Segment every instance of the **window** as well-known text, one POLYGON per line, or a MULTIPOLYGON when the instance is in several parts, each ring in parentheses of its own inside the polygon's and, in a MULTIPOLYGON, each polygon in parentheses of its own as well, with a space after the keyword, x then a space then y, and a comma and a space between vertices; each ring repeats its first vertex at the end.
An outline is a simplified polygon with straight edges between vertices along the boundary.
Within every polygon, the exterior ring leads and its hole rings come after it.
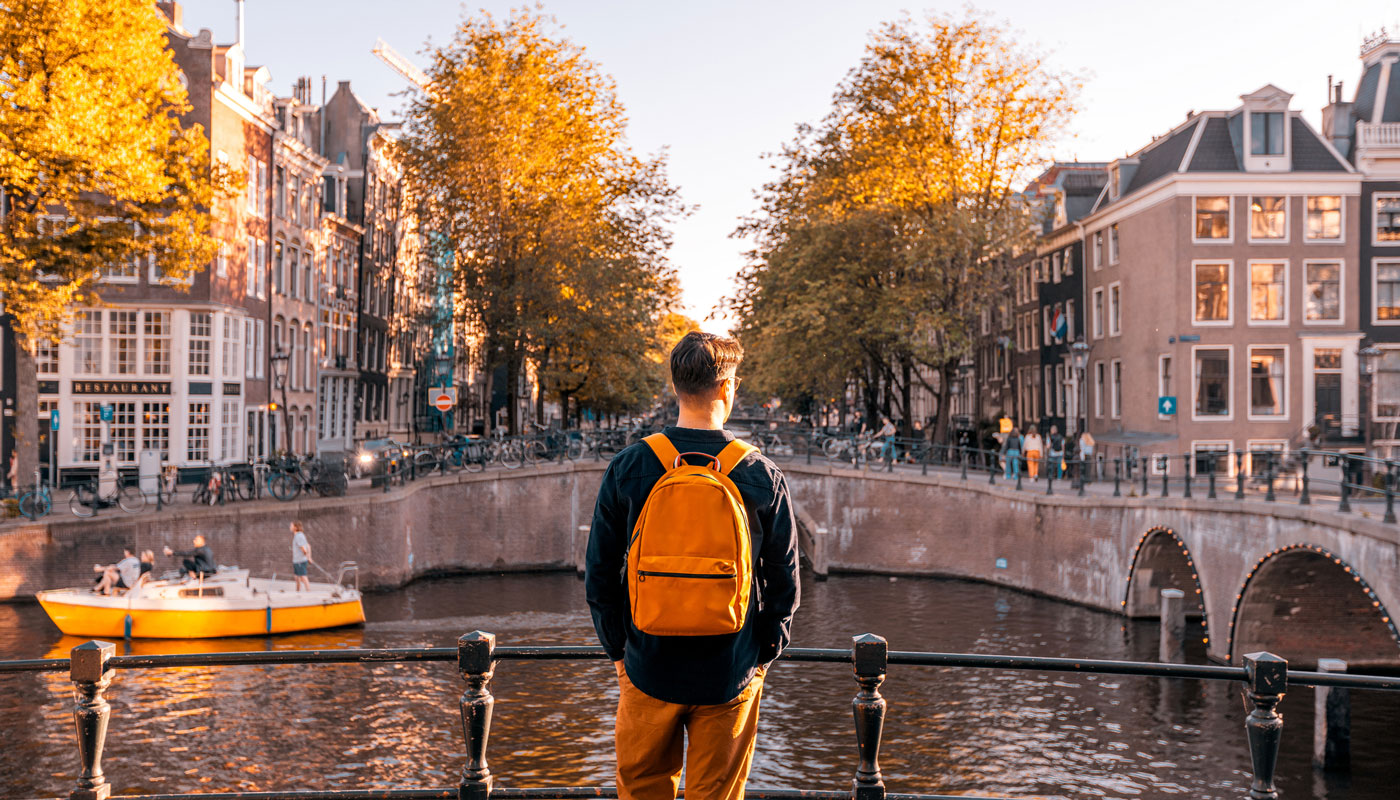
POLYGON ((1062 279, 1062 257, 1060 252, 1055 252, 1052 257, 1052 279, 1054 283, 1060 283, 1062 279))
POLYGON ((1114 265, 1118 263, 1119 259, 1119 236, 1117 224, 1112 224, 1109 229, 1109 264, 1114 265))
POLYGON ((299 268, 299 252, 295 247, 291 247, 287 254, 287 277, 288 281, 286 290, 289 295, 294 298, 298 297, 300 283, 299 268))
POLYGON ((1116 336, 1121 334, 1121 284, 1116 282, 1108 286, 1108 322, 1110 335, 1116 336))
POLYGON ((1306 240, 1340 240, 1342 236, 1342 200, 1340 196, 1310 196, 1306 198, 1306 213, 1305 236, 1306 240))
POLYGON ((265 377, 266 350, 265 341, 265 321, 260 319, 256 321, 255 329, 256 331, 256 344, 254 354, 255 362, 255 377, 260 379, 265 377))
POLYGON ((1047 414, 1052 414, 1055 407, 1054 384, 1055 384, 1053 367, 1046 364, 1043 368, 1043 381, 1044 407, 1047 414))
POLYGON ((73 462, 99 462, 102 442, 102 424, 100 418, 101 402, 74 402, 73 437, 73 462))
POLYGON ((236 458, 238 454, 239 407, 238 401, 226 401, 221 404, 220 431, 220 451, 222 458, 229 459, 236 458))
POLYGON ((306 351, 305 366, 306 372, 304 386, 309 390, 314 388, 317 363, 314 341, 313 326, 308 322, 304 327, 303 335, 304 339, 304 347, 306 351))
POLYGON ((1400 194, 1383 195, 1378 193, 1374 195, 1375 211, 1373 242, 1400 242, 1400 194))
POLYGON ((1091 254, 1093 269, 1097 270, 1101 268, 1102 264, 1103 233, 1100 231, 1093 234, 1092 242, 1092 252, 1091 254))
POLYGON ((1250 321, 1269 322, 1286 321, 1286 284, 1287 262, 1251 262, 1249 266, 1250 270, 1250 321))
POLYGON ((96 375, 102 372, 103 339, 102 332, 102 311, 81 311, 76 314, 75 325, 76 373, 82 375, 96 375))
POLYGON ((1267 474, 1271 466, 1276 470, 1281 468, 1287 443, 1283 441, 1249 441, 1247 445, 1249 461, 1248 474, 1261 476, 1267 474))
POLYGON ((1066 335, 1067 341, 1071 342, 1075 341, 1075 301, 1072 299, 1066 301, 1065 305, 1066 323, 1066 335))
POLYGON ((187 451, 186 455, 188 461, 206 461, 210 459, 210 426, 211 422, 209 402, 198 402, 188 404, 187 433, 187 451))
POLYGON ((1375 320, 1380 321, 1400 320, 1400 260, 1389 262, 1377 262, 1375 272, 1375 320))
POLYGON ((142 427, 141 446, 143 450, 157 450, 163 453, 167 453, 169 448, 169 402, 143 402, 142 407, 142 427))
POLYGON ((1224 241, 1231 239, 1230 210, 1230 198, 1226 196, 1197 196, 1195 200, 1195 240, 1224 241))
POLYGON ((257 242, 256 237, 249 235, 246 240, 247 251, 246 258, 246 270, 245 283, 247 296, 257 296, 257 285, 259 268, 256 256, 257 242))
POLYGON ((1104 362, 1099 361, 1094 364, 1095 377, 1094 386, 1094 400, 1095 416, 1100 417, 1104 417, 1104 395, 1106 371, 1104 362))
POLYGON ((254 249, 255 265, 254 269, 256 296, 265 299, 267 291, 267 244, 265 240, 256 239, 254 249))
POLYGON ((1195 367, 1195 416, 1228 418, 1230 414, 1230 350, 1226 348, 1198 348, 1194 351, 1195 367))
POLYGON ((1284 151, 1284 112, 1250 112, 1250 155, 1282 155, 1284 151))
POLYGON ((315 301, 316 296, 313 290, 313 285, 315 274, 313 255, 309 250, 303 253, 303 288, 302 299, 308 301, 315 301))
POLYGON ((59 346, 47 338, 40 338, 35 344, 35 361, 37 375, 58 375, 58 370, 59 346))
POLYGON ((1338 262, 1304 262, 1305 277, 1304 316, 1306 322, 1340 322, 1342 318, 1340 302, 1341 298, 1341 281, 1342 265, 1338 262))
POLYGON ((332 176, 325 176, 323 180, 323 211, 331 213, 337 213, 336 202, 336 179, 332 176))
POLYGON ((1064 249, 1063 269, 1063 273, 1066 277, 1074 274, 1073 257, 1072 251, 1068 248, 1064 249))
POLYGON ((171 371, 171 344, 170 313, 165 311, 146 311, 144 315, 144 369, 146 375, 169 375, 171 371))
POLYGON ((258 211, 258 199, 260 195, 258 179, 259 175, 258 160, 249 158, 246 164, 246 174, 247 180, 246 195, 246 209, 248 213, 256 215, 258 211))
POLYGON ((1196 263, 1195 268, 1195 323, 1226 323, 1230 322, 1229 281, 1230 263, 1196 263))
POLYGON ((190 376, 207 376, 211 374, 211 351, 212 315, 208 312, 190 312, 188 344, 188 371, 190 376))
POLYGON ((137 311, 115 310, 108 312, 108 337, 110 344, 110 373, 120 375, 133 375, 137 373, 137 311))
POLYGON ((135 463, 135 456, 137 436, 136 419, 136 402, 117 402, 113 404, 113 420, 109 426, 110 440, 114 447, 116 461, 120 464, 128 464, 135 463))
MULTIPOLYGON (((1167 397, 1172 396, 1172 357, 1164 354, 1159 357, 1158 382, 1158 397, 1167 397)), ((1159 419, 1171 419, 1173 415, 1158 414, 1159 419)))
POLYGON ((1102 287, 1098 287, 1093 290, 1091 304, 1091 325, 1092 337, 1096 339, 1104 337, 1104 291, 1102 287))
POLYGON ((273 248, 273 291, 278 294, 287 294, 287 285, 285 271, 284 246, 282 241, 274 241, 273 248))
POLYGON ((252 320, 245 319, 242 321, 243 327, 243 374, 245 378, 256 378, 254 363, 254 349, 255 343, 252 320))
MULTIPOLYGON (((1386 347, 1381 349, 1374 381, 1375 396, 1374 405, 1376 418, 1400 418, 1400 348, 1386 347)), ((1339 350, 1335 366, 1340 369, 1340 354, 1339 350)))
POLYGON ((215 272, 217 277, 227 277, 228 271, 228 248, 226 243, 219 242, 215 263, 215 272))
POLYGON ((1250 360, 1250 415, 1254 417, 1263 416, 1285 416, 1286 389, 1285 384, 1286 352, 1283 348, 1271 347, 1251 347, 1249 352, 1250 360))
POLYGON ((1195 474, 1208 474, 1213 471, 1219 474, 1229 474, 1232 462, 1232 442, 1193 442, 1192 448, 1195 474))
POLYGON ((1055 413, 1061 415, 1065 414, 1066 410, 1066 401, 1065 368, 1063 364, 1058 364, 1054 366, 1054 378, 1055 390, 1054 394, 1056 403, 1055 408, 1055 413))
POLYGON ((1123 377, 1121 360, 1113 359, 1110 366, 1111 377, 1110 413, 1113 418, 1120 418, 1122 414, 1122 389, 1123 377))
POLYGON ((1281 196, 1254 196, 1251 201, 1250 212, 1250 239, 1255 240, 1287 240, 1286 214, 1287 210, 1286 198, 1281 196))
POLYGON ((241 320, 231 316, 225 316, 223 320, 222 357, 222 377, 227 378, 238 378, 241 362, 241 346, 240 342, 241 320))

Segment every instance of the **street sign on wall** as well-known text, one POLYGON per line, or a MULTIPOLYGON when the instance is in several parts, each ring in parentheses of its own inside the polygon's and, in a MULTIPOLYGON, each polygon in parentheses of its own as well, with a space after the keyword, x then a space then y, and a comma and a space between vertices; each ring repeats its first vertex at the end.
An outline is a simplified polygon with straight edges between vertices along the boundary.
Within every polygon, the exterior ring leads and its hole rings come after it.
POLYGON ((457 391, 456 387, 434 387, 429 390, 429 404, 441 412, 446 412, 452 409, 456 405, 457 399, 457 391))
POLYGON ((1164 416, 1177 414, 1177 398, 1174 396, 1159 396, 1158 403, 1158 413, 1164 416))
POLYGON ((55 432, 60 430, 60 414, 59 410, 55 408, 56 409, 51 409, 50 416, 50 430, 55 432))

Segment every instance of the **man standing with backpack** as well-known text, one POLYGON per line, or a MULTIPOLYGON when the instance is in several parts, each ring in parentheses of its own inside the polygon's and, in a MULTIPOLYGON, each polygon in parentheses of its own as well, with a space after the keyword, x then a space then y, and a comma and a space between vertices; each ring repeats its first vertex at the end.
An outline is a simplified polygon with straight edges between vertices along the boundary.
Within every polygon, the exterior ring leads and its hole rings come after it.
POLYGON ((612 460, 600 487, 587 552, 586 592, 598 636, 617 673, 620 689, 615 738, 619 796, 624 800, 674 800, 684 765, 687 797, 741 799, 753 755, 760 697, 767 670, 791 640, 791 621, 799 601, 797 540, 787 484, 778 467, 722 428, 733 406, 743 351, 734 339, 692 331, 675 346, 670 355, 671 380, 680 404, 677 424, 622 451, 612 460))

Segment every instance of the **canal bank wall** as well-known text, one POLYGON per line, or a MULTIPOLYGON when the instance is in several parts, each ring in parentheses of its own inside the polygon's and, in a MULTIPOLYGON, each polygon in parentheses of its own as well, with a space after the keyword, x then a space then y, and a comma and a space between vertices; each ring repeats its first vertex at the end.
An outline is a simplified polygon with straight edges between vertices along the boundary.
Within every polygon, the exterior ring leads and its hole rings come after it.
MULTIPOLYGON (((1183 590, 1189 607, 1204 618, 1210 653, 1224 661, 1264 647, 1302 660, 1342 656, 1356 663, 1400 663, 1400 643, 1389 610, 1400 608, 1400 528, 1365 513, 1339 514, 1331 507, 1230 499, 1076 496, 1068 483, 1054 496, 947 474, 863 472, 820 465, 784 464, 800 523, 803 557, 818 575, 839 571, 952 577, 984 581, 1114 612, 1149 616, 1163 587, 1183 590)), ((93 564, 113 562, 123 546, 156 550, 158 570, 176 561, 159 555, 163 546, 186 550, 194 534, 205 534, 219 562, 250 568, 256 575, 290 572, 290 520, 302 520, 313 546, 313 558, 328 569, 345 560, 359 562, 362 587, 387 590, 427 575, 457 572, 580 569, 589 521, 605 463, 580 462, 428 478, 391 491, 293 502, 238 503, 212 508, 186 506, 132 516, 115 512, 91 521, 58 516, 0 530, 0 599, 29 599, 39 590, 89 581, 93 564)))

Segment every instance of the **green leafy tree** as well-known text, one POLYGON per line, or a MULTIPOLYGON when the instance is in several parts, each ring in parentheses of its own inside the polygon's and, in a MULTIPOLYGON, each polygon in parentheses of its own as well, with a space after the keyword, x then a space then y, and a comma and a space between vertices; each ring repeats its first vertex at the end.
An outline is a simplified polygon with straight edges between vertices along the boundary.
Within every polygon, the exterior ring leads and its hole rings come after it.
POLYGON ((201 128, 181 126, 180 116, 188 110, 187 95, 164 38, 165 22, 148 0, 8 0, 0 5, 0 291, 13 321, 18 347, 17 444, 21 480, 35 469, 37 394, 33 356, 39 342, 60 340, 75 307, 102 303, 101 272, 116 265, 152 263, 170 282, 180 285, 217 253, 217 241, 209 235, 210 211, 217 193, 237 178, 211 170, 208 142, 201 128))

